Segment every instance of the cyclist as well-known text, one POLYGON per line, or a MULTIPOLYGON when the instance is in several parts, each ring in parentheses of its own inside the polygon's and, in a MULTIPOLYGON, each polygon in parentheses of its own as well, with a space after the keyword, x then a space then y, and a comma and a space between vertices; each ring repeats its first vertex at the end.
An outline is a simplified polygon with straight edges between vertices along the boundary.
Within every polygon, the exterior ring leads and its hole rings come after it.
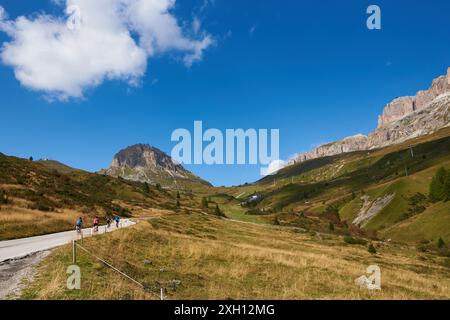
POLYGON ((94 219, 93 224, 94 228, 94 232, 98 232, 99 222, 99 218, 96 216, 94 219))
POLYGON ((114 220, 116 224, 116 228, 119 228, 119 225, 120 219, 118 215, 115 215, 114 220))
POLYGON ((82 231, 82 227, 83 221, 82 217, 79 217, 76 222, 76 229, 77 233, 81 233, 82 231))

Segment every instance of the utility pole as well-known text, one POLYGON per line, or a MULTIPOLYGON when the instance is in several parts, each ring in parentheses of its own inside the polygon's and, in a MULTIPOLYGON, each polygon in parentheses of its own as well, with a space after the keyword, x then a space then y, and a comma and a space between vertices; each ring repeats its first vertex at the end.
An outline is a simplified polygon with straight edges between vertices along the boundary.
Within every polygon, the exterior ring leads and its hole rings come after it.
POLYGON ((412 145, 408 146, 410 147, 411 157, 414 158, 414 154, 413 147, 412 145))

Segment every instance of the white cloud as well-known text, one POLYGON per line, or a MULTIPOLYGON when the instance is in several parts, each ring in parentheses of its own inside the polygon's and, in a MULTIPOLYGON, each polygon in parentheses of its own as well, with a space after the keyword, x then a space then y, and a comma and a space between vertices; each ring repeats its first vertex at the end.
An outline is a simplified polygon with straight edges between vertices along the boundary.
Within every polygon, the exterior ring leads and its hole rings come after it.
POLYGON ((263 176, 272 175, 276 174, 276 173, 287 165, 287 162, 283 160, 275 160, 271 161, 267 168, 261 168, 261 175, 263 176))
MULTIPOLYGON (((44 92, 51 97, 62 99, 83 97, 85 90, 97 86, 106 80, 119 80, 126 81, 131 85, 137 84, 146 71, 148 58, 170 51, 179 51, 183 53, 183 61, 189 68, 194 62, 202 59, 203 53, 213 42, 212 36, 200 31, 200 21, 198 22, 196 39, 187 37, 176 18, 171 12, 175 4, 175 0, 66 0, 65 9, 75 5, 80 9, 81 17, 80 28, 71 29, 66 26, 67 16, 54 16, 43 13, 33 15, 31 18, 21 16, 13 20, 0 19, 0 29, 10 37, 12 41, 4 43, 1 53, 1 62, 14 68, 15 75, 22 85, 33 90, 44 92)), ((0 17, 6 17, 4 10, 0 10, 0 17)))

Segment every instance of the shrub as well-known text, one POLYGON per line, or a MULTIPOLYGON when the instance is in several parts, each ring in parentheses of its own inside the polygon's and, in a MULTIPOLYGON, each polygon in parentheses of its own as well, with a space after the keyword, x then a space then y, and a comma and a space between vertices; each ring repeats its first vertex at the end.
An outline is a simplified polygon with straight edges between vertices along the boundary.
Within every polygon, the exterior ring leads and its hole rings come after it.
POLYGON ((367 244, 367 241, 363 239, 355 238, 354 238, 350 236, 345 236, 344 238, 344 242, 348 244, 365 245, 367 244))
POLYGON ((440 249, 444 248, 446 245, 443 239, 440 237, 437 242, 437 247, 440 249))
POLYGON ((335 230, 334 225, 331 221, 329 224, 329 229, 330 231, 334 231, 335 230))
POLYGON ((368 252, 372 254, 376 254, 377 252, 375 248, 371 242, 368 247, 368 252))
POLYGON ((0 193, 0 204, 8 204, 8 197, 5 191, 3 189, 0 193))

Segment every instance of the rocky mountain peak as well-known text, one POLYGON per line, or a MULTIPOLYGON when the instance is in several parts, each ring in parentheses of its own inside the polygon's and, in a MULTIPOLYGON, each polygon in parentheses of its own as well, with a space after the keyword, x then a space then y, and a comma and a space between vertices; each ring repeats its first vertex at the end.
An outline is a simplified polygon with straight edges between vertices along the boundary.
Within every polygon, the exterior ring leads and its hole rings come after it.
POLYGON ((128 180, 151 183, 153 184, 158 183, 167 187, 174 187, 200 185, 209 186, 209 183, 201 179, 187 170, 182 166, 174 161, 171 157, 159 149, 147 144, 136 144, 121 150, 115 155, 109 168, 99 172, 115 177, 121 177, 128 180))
POLYGON ((358 135, 342 139, 342 140, 322 145, 308 152, 297 155, 290 163, 300 162, 317 158, 355 151, 368 150, 383 147, 402 142, 415 137, 432 133, 444 127, 450 126, 450 68, 447 68, 447 75, 441 76, 433 80, 430 89, 420 91, 414 96, 406 96, 398 97, 386 105, 378 120, 378 128, 372 132, 368 136, 358 135))
POLYGON ((414 96, 408 96, 396 98, 385 107, 381 116, 379 116, 378 125, 378 129, 388 124, 395 122, 412 113, 426 108, 437 98, 443 94, 450 92, 450 68, 448 68, 447 75, 438 77, 432 81, 431 87, 427 90, 421 90, 414 96))
POLYGON ((136 144, 120 151, 115 155, 111 164, 110 168, 117 169, 121 168, 136 169, 140 168, 155 171, 167 170, 175 174, 178 173, 182 173, 186 171, 183 167, 173 161, 172 158, 162 151, 147 144, 136 144))

